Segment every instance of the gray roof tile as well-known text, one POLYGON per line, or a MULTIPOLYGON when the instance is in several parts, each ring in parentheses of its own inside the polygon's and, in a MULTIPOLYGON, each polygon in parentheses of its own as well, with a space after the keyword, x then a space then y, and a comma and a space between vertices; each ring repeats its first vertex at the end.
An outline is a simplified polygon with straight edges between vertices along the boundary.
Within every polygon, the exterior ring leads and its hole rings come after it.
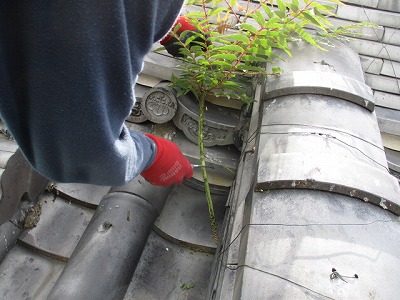
POLYGON ((21 229, 17 226, 11 222, 8 221, 0 225, 0 264, 4 258, 7 254, 12 248, 15 244, 18 238, 21 231, 21 229))
MULTIPOLYGON (((45 299, 54 285, 87 225, 100 201, 110 188, 76 184, 56 184, 55 195, 47 193, 40 197, 41 213, 37 226, 23 231, 18 243, 13 245, 20 230, 14 223, 8 222, 0 226, 0 299, 45 299)), ((168 200, 150 236, 124 299, 179 299, 205 299, 207 295, 207 288, 214 260, 214 255, 191 251, 183 246, 212 250, 215 246, 211 238, 207 209, 203 193, 182 185, 168 200)), ((364 56, 363 67, 371 86, 376 89, 374 95, 377 105, 400 110, 400 93, 396 79, 391 78, 390 68, 394 67, 398 78, 397 66, 400 61, 400 31, 386 26, 398 26, 399 19, 397 14, 362 8, 361 5, 400 12, 400 5, 397 0, 348 0, 344 2, 353 4, 339 10, 339 17, 347 17, 347 21, 336 19, 334 23, 347 23, 352 19, 364 19, 365 12, 381 26, 375 29, 362 29, 372 36, 352 40, 351 45, 364 56), (386 76, 378 76, 381 71, 386 76), (383 39, 384 45, 378 40, 383 39)), ((248 163, 243 173, 248 182, 234 182, 236 199, 230 200, 229 215, 234 215, 228 223, 233 227, 224 244, 229 246, 226 255, 228 263, 237 264, 239 260, 248 260, 252 255, 265 254, 265 247, 275 247, 269 236, 266 241, 240 234, 243 224, 243 216, 245 209, 245 198, 251 182, 252 162, 254 158, 250 152, 243 157, 248 163), (253 241, 246 257, 239 258, 239 245, 247 242, 243 237, 253 241)), ((146 57, 143 74, 151 75, 167 81, 173 72, 178 61, 165 55, 151 53, 146 57)), ((213 148, 206 149, 209 163, 217 166, 223 162, 223 169, 229 169, 232 176, 225 183, 228 188, 234 179, 238 160, 238 152, 233 153, 229 147, 222 149, 213 148)), ((1 131, 0 138, 0 170, 4 167, 9 157, 17 150, 17 146, 0 124, 1 131)), ((239 272, 224 267, 225 278, 216 299, 232 298, 233 286, 239 272)), ((197 148, 195 144, 188 146, 182 133, 178 133, 173 139, 193 163, 197 163, 197 148)), ((222 227, 222 220, 226 207, 226 195, 214 195, 218 224, 222 227)), ((128 128, 145 133, 151 132, 154 128, 150 122, 135 124, 126 122, 128 128)), ((385 148, 390 168, 399 167, 399 153, 385 148)), ((270 202, 263 201, 258 204, 271 207, 269 217, 273 210, 281 209, 286 200, 277 201, 272 198, 270 202), (271 204, 275 201, 280 205, 271 204)), ((397 118, 385 117, 378 106, 377 111, 381 126, 383 120, 393 125, 397 125, 397 118)), ((254 219, 264 217, 256 209, 251 217, 254 222, 260 222, 254 219)), ((245 276, 253 271, 246 269, 241 274, 245 276)), ((139 98, 145 89, 137 88, 139 98)), ((247 231, 251 234, 257 230, 253 227, 247 231)), ((217 175, 227 176, 227 172, 221 172, 217 175)), ((259 290, 248 293, 260 294, 259 290)), ((263 279, 259 272, 255 274, 263 279)))
POLYGON ((381 58, 383 58, 395 61, 400 61, 400 46, 391 45, 387 44, 383 44, 380 42, 370 41, 358 39, 350 39, 349 45, 356 51, 358 51, 359 54, 381 58))
POLYGON ((56 183, 53 187, 52 192, 59 195, 67 200, 72 202, 89 208, 96 209, 102 198, 107 194, 111 187, 108 186, 99 186, 88 184, 64 183, 56 183))
POLYGON ((0 298, 4 300, 29 299, 42 300, 46 299, 51 289, 61 272, 64 266, 64 263, 41 255, 22 246, 17 244, 12 249, 0 265, 0 298))
POLYGON ((386 10, 396 12, 400 12, 400 2, 396 0, 380 0, 379 2, 378 9, 386 10))
POLYGON ((389 28, 385 28, 385 31, 384 36, 382 42, 385 43, 395 45, 400 45, 400 31, 397 27, 397 29, 389 28))
POLYGON ((360 55, 360 59, 363 71, 367 73, 378 74, 381 72, 383 64, 383 59, 367 56, 360 55))
POLYGON ((6 165, 9 159, 13 154, 13 152, 1 151, 0 152, 0 168, 5 169, 6 167, 6 165))
POLYGON ((177 245, 166 240, 154 233, 152 233, 149 238, 142 256, 127 292, 123 300, 137 299, 156 300, 162 299, 167 300, 181 300, 188 299, 195 300, 206 299, 208 283, 211 269, 213 264, 214 256, 206 253, 196 252, 177 245))
POLYGON ((378 120, 379 127, 381 131, 382 132, 395 135, 400 136, 400 111, 390 109, 381 107, 376 107, 376 113, 378 120))
POLYGON ((368 74, 368 72, 365 76, 366 83, 373 89, 376 90, 395 94, 399 94, 400 92, 400 79, 395 78, 382 75, 368 74))
POLYGON ((359 5, 363 6, 376 8, 378 6, 379 0, 345 0, 341 2, 352 4, 359 5))
MULTIPOLYGON (((383 75, 392 77, 396 78, 400 78, 400 62, 396 62, 387 60, 385 58, 383 65, 381 73, 383 75)), ((400 82, 399 84, 399 90, 400 88, 400 82)))
POLYGON ((400 110, 400 95, 399 95, 388 93, 378 91, 374 91, 374 97, 377 106, 381 106, 386 107, 392 109, 400 110))
POLYGON ((340 18, 353 21, 370 22, 381 25, 396 28, 400 28, 400 20, 397 14, 393 12, 389 12, 372 9, 367 8, 348 5, 349 6, 339 6, 337 10, 337 17, 340 18))
POLYGON ((0 151, 4 152, 8 152, 15 153, 18 148, 18 147, 15 141, 10 139, 5 136, 1 134, 0 137, 0 151))
MULTIPOLYGON (((400 152, 398 151, 392 150, 394 149, 385 148, 386 155, 388 159, 388 164, 390 169, 398 173, 400 173, 400 152)), ((399 179, 400 181, 400 178, 398 178, 399 179)))
MULTIPOLYGON (((182 184, 180 187, 172 192, 155 224, 156 231, 166 239, 187 245, 201 250, 214 251, 216 245, 212 238, 211 234, 207 203, 204 192, 194 190, 182 184)), ((216 224, 222 225, 227 197, 220 195, 213 195, 214 208, 216 217, 216 224)))
POLYGON ((85 230, 93 214, 93 210, 79 206, 73 203, 49 193, 40 197, 41 211, 40 219, 36 227, 23 231, 20 237, 20 242, 29 247, 37 249, 36 251, 42 252, 46 255, 56 258, 60 260, 67 261, 85 230))

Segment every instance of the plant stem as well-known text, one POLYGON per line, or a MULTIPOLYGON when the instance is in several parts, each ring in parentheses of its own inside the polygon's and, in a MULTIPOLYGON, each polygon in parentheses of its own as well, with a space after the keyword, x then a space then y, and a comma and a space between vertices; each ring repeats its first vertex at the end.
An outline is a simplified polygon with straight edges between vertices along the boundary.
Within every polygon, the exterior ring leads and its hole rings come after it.
POLYGON ((202 92, 199 96, 199 108, 198 131, 198 146, 200 157, 200 162, 204 184, 206 197, 207 202, 208 206, 210 221, 212 236, 214 240, 218 245, 219 242, 219 236, 215 216, 212 198, 211 195, 210 190, 207 173, 205 166, 205 161, 206 159, 204 145, 204 118, 205 102, 206 94, 202 92))

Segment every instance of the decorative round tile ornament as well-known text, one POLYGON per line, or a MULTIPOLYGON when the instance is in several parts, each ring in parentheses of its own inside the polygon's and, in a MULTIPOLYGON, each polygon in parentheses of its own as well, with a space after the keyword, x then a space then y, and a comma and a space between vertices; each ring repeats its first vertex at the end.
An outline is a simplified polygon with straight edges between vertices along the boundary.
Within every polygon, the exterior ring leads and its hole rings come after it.
POLYGON ((155 123, 160 124, 165 123, 171 120, 175 115, 178 107, 176 94, 174 90, 169 86, 169 82, 162 82, 147 91, 143 96, 141 106, 142 111, 145 117, 149 120, 155 123))

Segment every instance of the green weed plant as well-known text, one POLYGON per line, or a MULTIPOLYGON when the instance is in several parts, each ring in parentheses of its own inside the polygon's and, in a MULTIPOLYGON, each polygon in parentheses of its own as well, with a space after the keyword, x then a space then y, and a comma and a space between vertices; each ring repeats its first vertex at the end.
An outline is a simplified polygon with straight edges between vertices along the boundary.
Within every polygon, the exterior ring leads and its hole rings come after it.
POLYGON ((205 186, 213 239, 218 243, 219 239, 206 168, 206 157, 204 143, 204 115, 207 97, 211 95, 227 99, 238 99, 246 103, 251 103, 254 99, 245 92, 247 88, 242 82, 253 82, 258 79, 268 76, 278 76, 283 71, 277 67, 272 67, 272 73, 266 72, 266 64, 276 59, 283 59, 281 52, 291 57, 290 44, 300 41, 304 41, 318 48, 322 51, 326 51, 331 45, 330 38, 344 39, 348 36, 358 35, 352 29, 373 25, 364 23, 336 28, 329 20, 334 14, 338 5, 345 5, 338 0, 327 0, 323 1, 309 0, 293 0, 289 1, 279 0, 240 1, 236 0, 188 0, 185 5, 193 10, 184 16, 198 28, 198 32, 186 31, 178 34, 179 26, 176 26, 172 34, 178 41, 183 62, 177 66, 180 76, 172 76, 172 86, 178 89, 178 96, 188 93, 192 93, 197 97, 199 108, 199 116, 197 129, 200 163, 205 186))

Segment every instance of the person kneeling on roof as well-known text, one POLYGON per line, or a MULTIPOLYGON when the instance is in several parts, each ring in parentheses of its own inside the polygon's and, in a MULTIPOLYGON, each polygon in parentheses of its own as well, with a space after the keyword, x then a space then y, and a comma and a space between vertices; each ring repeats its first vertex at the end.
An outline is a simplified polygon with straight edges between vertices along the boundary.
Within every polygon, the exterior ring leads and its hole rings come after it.
POLYGON ((60 182, 86 183, 113 186, 125 184, 141 173, 153 185, 165 185, 178 184, 193 175, 192 167, 176 145, 168 140, 128 130, 124 123, 135 102, 134 86, 138 75, 141 71, 145 55, 149 52, 153 44, 165 37, 177 18, 184 0, 162 0, 142 1, 136 0, 51 2, 42 0, 32 1, 3 1, 0 12, 0 117, 18 144, 25 157, 38 172, 50 179, 60 182))

